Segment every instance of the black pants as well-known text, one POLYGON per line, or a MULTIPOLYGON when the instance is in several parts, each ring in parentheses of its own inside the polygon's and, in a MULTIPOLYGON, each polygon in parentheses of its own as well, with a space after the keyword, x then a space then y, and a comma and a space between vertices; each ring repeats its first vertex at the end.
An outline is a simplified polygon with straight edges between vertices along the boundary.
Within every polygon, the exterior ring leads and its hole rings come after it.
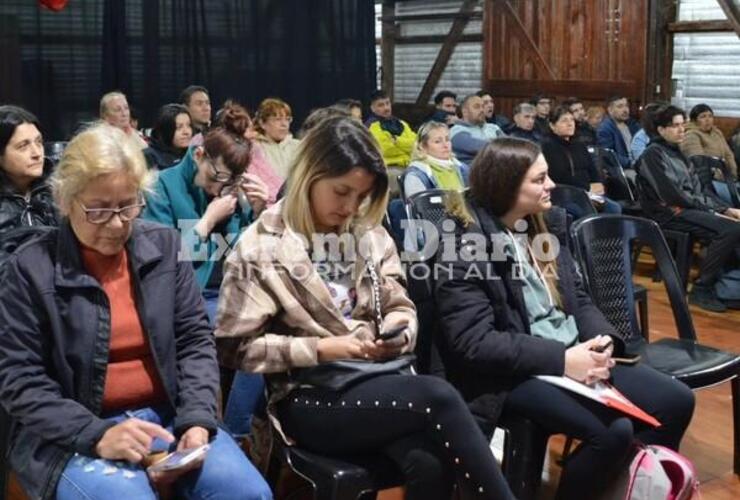
POLYGON ((431 500, 449 500, 455 477, 464 498, 509 499, 513 497, 484 436, 457 390, 440 378, 429 376, 384 375, 358 384, 340 393, 310 388, 296 389, 278 404, 278 415, 285 432, 301 446, 318 453, 333 455, 380 452, 394 461, 406 477, 406 499, 431 500))
POLYGON ((525 416, 554 433, 561 433, 582 440, 582 445, 567 458, 562 472, 557 498, 565 500, 595 498, 624 463, 630 451, 634 438, 646 444, 658 444, 677 450, 682 437, 692 417, 694 405, 694 395, 687 386, 647 366, 639 364, 635 366, 616 365, 612 370, 612 383, 618 390, 639 407, 659 420, 663 424, 656 429, 629 418, 618 412, 591 400, 537 379, 529 379, 517 386, 507 397, 506 408, 525 416))
POLYGON ((701 265, 699 281, 705 285, 713 285, 719 278, 722 272, 740 265, 740 221, 733 221, 711 213, 699 210, 687 209, 662 225, 667 229, 690 233, 693 238, 710 240, 706 256, 701 265))

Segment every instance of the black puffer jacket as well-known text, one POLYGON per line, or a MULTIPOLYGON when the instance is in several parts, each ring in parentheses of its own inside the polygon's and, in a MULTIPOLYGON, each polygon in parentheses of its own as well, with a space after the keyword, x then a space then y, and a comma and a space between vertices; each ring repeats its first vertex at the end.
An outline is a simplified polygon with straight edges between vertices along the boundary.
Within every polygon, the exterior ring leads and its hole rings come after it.
MULTIPOLYGON (((503 226, 480 207, 470 205, 480 224, 458 231, 458 248, 468 247, 483 235, 488 244, 488 256, 500 255, 503 259, 465 260, 459 250, 450 271, 437 272, 435 298, 442 324, 443 340, 443 354, 449 379, 460 391, 484 431, 492 433, 501 412, 506 396, 511 389, 532 375, 564 375, 565 345, 561 342, 532 336, 522 290, 523 283, 513 275, 515 261, 491 247, 491 236, 503 232, 503 226)), ((615 356, 624 350, 624 343, 587 293, 567 245, 566 214, 562 209, 554 208, 548 212, 548 229, 560 240, 560 252, 557 258, 558 279, 564 312, 575 317, 581 342, 601 334, 609 334, 615 341, 615 356)), ((450 265, 438 260, 437 267, 450 265)))
POLYGON ((0 241, 4 233, 20 227, 33 226, 58 226, 58 215, 48 183, 48 176, 51 168, 45 168, 45 175, 33 183, 28 197, 18 193, 5 174, 0 169, 0 241))

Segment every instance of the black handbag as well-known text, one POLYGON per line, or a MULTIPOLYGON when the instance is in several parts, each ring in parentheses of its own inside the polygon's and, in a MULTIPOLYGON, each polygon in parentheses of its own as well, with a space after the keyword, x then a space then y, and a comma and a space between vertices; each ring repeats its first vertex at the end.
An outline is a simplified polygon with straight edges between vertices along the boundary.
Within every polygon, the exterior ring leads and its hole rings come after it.
MULTIPOLYGON (((339 360, 320 364, 313 367, 303 368, 292 371, 294 381, 300 384, 335 391, 342 391, 358 383, 377 376, 394 374, 401 375, 414 375, 415 356, 411 354, 406 354, 393 359, 385 361, 372 361, 356 359, 350 360, 339 360)), ((380 288, 378 276, 373 263, 368 259, 366 265, 368 273, 372 281, 376 331, 381 333, 382 321, 382 313, 380 303, 380 288)))

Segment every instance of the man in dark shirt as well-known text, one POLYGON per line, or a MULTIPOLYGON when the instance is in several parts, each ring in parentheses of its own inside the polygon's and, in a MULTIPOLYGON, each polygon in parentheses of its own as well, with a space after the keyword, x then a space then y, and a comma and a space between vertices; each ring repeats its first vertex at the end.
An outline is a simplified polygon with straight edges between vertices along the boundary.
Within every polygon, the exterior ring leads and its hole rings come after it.
POLYGON ((491 93, 481 90, 475 94, 483 100, 483 103, 486 120, 489 123, 495 124, 504 131, 511 126, 512 122, 509 118, 502 114, 495 114, 495 103, 491 93))
POLYGON ((576 130, 573 138, 573 142, 583 144, 587 146, 595 146, 597 142, 596 130, 586 121, 586 112, 582 101, 576 97, 571 97, 563 101, 563 105, 568 107, 574 118, 576 123, 576 130))
POLYGON ((542 140, 542 136, 539 131, 535 129, 535 116, 536 112, 534 106, 528 103, 520 103, 514 107, 514 124, 505 132, 511 136, 526 139, 539 144, 542 140))

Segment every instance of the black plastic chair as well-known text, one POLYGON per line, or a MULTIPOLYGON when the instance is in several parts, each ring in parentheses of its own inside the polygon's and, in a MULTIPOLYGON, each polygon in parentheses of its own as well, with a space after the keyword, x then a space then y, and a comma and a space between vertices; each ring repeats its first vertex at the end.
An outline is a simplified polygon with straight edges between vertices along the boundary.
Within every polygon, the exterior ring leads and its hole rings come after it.
POLYGON ((730 193, 730 197, 733 207, 740 208, 740 197, 735 179, 723 159, 717 157, 706 155, 694 155, 689 158, 693 169, 698 178, 705 193, 716 197, 718 196, 713 181, 715 177, 715 172, 719 172, 730 193))
POLYGON ((624 212, 633 215, 638 215, 641 209, 636 192, 636 190, 619 161, 617 155, 612 149, 602 147, 592 146, 588 148, 596 164, 600 167, 600 171, 605 180, 604 181, 606 195, 621 204, 624 212))
POLYGON ((268 481, 275 492, 279 477, 281 464, 285 463, 297 474, 312 485, 315 500, 350 500, 375 498, 378 491, 403 484, 403 476, 391 459, 379 455, 344 457, 332 457, 321 455, 293 446, 286 446, 281 443, 275 443, 267 476, 268 481))
POLYGON ((740 473, 740 355, 699 344, 678 272, 660 228, 654 221, 619 214, 585 218, 573 225, 572 234, 579 260, 585 275, 585 280, 594 302, 625 340, 629 352, 640 354, 644 363, 685 383, 692 389, 700 389, 731 380, 734 430, 734 473, 740 473), (678 338, 666 338, 650 343, 640 336, 635 313, 634 301, 628 299, 633 296, 632 270, 630 255, 631 244, 636 239, 651 249, 664 281, 678 330, 678 338))
MULTIPOLYGON (((551 191, 551 200, 553 204, 564 208, 568 206, 575 206, 584 217, 590 215, 596 215, 597 212, 590 200, 587 193, 582 189, 572 186, 559 184, 551 191)), ((643 334, 646 338, 649 336, 649 317, 647 293, 647 289, 640 285, 635 284, 634 289, 634 295, 639 307, 639 311, 640 323, 643 334)))

